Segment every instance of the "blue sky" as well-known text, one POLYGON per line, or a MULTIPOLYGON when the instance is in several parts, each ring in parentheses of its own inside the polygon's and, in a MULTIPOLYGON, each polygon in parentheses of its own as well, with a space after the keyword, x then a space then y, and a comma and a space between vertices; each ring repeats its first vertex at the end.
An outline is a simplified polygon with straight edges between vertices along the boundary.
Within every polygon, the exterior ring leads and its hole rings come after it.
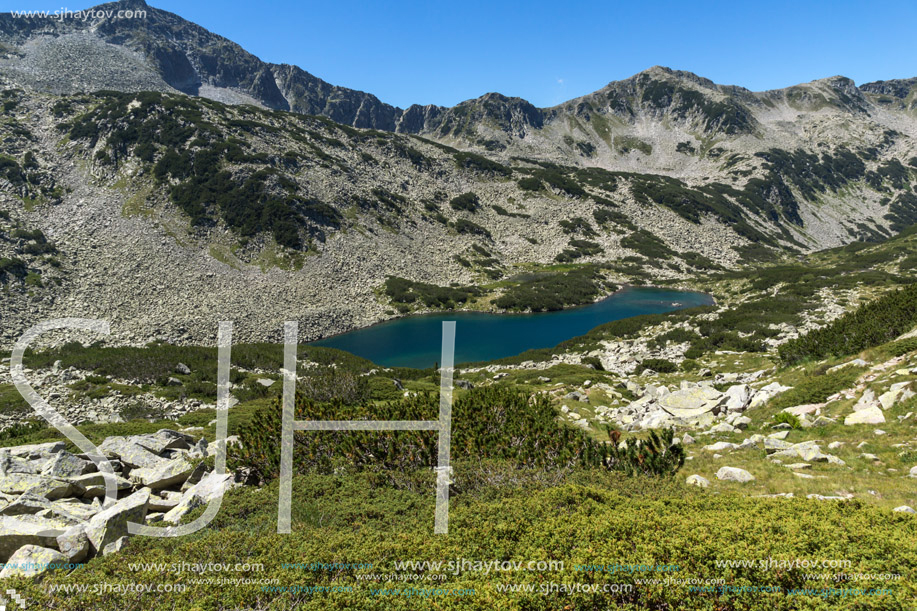
MULTIPOLYGON (((858 82, 917 76, 917 56, 913 44, 917 2, 712 2, 685 0, 678 2, 553 1, 535 0, 524 2, 466 0, 390 1, 384 2, 285 0, 254 2, 239 0, 147 0, 152 6, 174 12, 238 43, 265 61, 296 64, 330 83, 371 92, 385 102, 404 107, 412 103, 449 105, 493 91, 525 98, 539 106, 548 106, 585 94, 656 64, 690 71, 723 84, 735 84, 754 90, 778 88, 840 73, 858 82)), ((0 10, 87 8, 96 4, 64 0, 0 0, 0 10)))

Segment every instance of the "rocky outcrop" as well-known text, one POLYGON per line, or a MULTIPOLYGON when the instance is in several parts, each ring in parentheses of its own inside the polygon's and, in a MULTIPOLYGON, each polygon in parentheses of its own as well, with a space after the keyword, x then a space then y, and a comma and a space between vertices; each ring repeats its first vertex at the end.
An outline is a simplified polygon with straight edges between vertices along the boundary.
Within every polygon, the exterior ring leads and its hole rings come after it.
POLYGON ((193 508, 209 502, 234 485, 233 474, 209 472, 203 462, 209 447, 186 432, 162 429, 155 433, 125 437, 109 437, 98 447, 116 468, 117 473, 111 476, 118 492, 117 501, 103 508, 106 475, 98 471, 95 464, 84 457, 67 454, 61 442, 1 449, 8 461, 16 458, 18 471, 0 472, 0 490, 4 491, 0 503, 0 561, 8 563, 0 577, 19 575, 37 576, 48 570, 83 561, 91 556, 118 553, 129 540, 128 523, 151 524, 162 521, 164 511, 168 522, 177 523, 193 508), (64 469, 71 475, 55 479, 41 474, 51 469, 64 469))

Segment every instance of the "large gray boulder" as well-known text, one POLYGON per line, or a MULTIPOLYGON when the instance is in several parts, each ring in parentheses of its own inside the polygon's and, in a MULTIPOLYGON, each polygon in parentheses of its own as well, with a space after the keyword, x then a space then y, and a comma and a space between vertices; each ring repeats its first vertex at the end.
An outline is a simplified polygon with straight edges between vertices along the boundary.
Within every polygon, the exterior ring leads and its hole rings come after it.
MULTIPOLYGON (((71 478, 67 480, 78 488, 81 498, 87 498, 104 497, 106 494, 106 485, 105 481, 106 475, 102 472, 95 472, 71 478)), ((106 477, 114 478, 116 490, 119 491, 131 488, 132 484, 126 479, 116 474, 110 474, 106 477)))
POLYGON ((749 385, 745 384, 740 384, 729 387, 725 392, 725 406, 728 412, 742 412, 747 408, 751 400, 753 391, 749 385))
POLYGON ((47 443, 26 445, 9 448, 11 456, 29 459, 46 458, 65 449, 66 443, 62 441, 56 441, 47 443))
POLYGON ((44 547, 56 547, 56 538, 70 527, 70 524, 58 520, 29 515, 21 515, 17 516, 0 516, 0 562, 4 562, 17 550, 25 545, 36 545, 44 547))
POLYGON ((907 381, 891 385, 889 390, 881 395, 878 399, 880 406, 883 410, 888 410, 900 402, 904 402, 913 397, 915 393, 910 388, 912 381, 907 381))
POLYGON ((129 439, 122 437, 108 437, 99 447, 100 452, 108 456, 113 456, 120 459, 123 463, 134 468, 156 467, 165 460, 145 447, 129 439))
POLYGON ((869 424, 881 424, 886 422, 884 414, 878 404, 862 409, 846 416, 844 420, 844 425, 869 424))
POLYGON ((42 475, 54 478, 68 478, 82 475, 96 470, 98 468, 91 461, 85 460, 66 451, 62 451, 57 453, 46 463, 41 472, 42 475))
POLYGON ((233 477, 231 473, 218 474, 214 471, 201 478, 203 479, 184 493, 178 504, 164 515, 163 520, 172 524, 176 524, 193 509, 209 502, 213 499, 221 495, 233 485, 233 477))
POLYGON ((659 406, 668 413, 678 418, 692 418, 711 411, 720 405, 723 394, 711 387, 705 386, 692 387, 674 391, 662 397, 658 401, 659 406))
POLYGON ((150 468, 142 468, 131 471, 130 479, 154 490, 166 488, 182 483, 187 479, 194 469, 194 465, 183 458, 177 458, 150 468))
POLYGON ((71 527, 57 537, 57 548, 67 557, 70 562, 80 562, 89 556, 91 549, 91 545, 86 532, 86 524, 80 524, 71 527))
POLYGON ((745 483, 756 480, 756 478, 746 470, 739 468, 723 466, 719 469, 716 474, 717 479, 725 481, 731 481, 745 483))
POLYGON ((721 441, 703 447, 705 451, 713 452, 730 451, 735 449, 739 446, 737 444, 729 442, 721 441))
POLYGON ((879 407, 879 404, 872 389, 866 389, 857 402, 853 407, 854 411, 857 412, 879 407))
POLYGON ((107 545, 128 534, 127 523, 132 522, 143 524, 147 513, 147 507, 150 497, 150 488, 143 488, 93 516, 86 526, 86 534, 94 551, 98 553, 102 552, 107 545))
POLYGON ((54 549, 35 545, 27 544, 18 549, 9 559, 0 573, 0 579, 17 576, 22 577, 37 577, 50 570, 66 568, 70 561, 65 555, 54 549))
POLYGON ((157 455, 162 455, 166 450, 181 449, 190 449, 194 441, 190 435, 172 430, 166 429, 162 429, 153 434, 133 436, 128 438, 129 441, 147 449, 157 455))
POLYGON ((29 492, 52 500, 70 495, 74 488, 73 484, 65 481, 40 475, 24 473, 10 473, 5 476, 0 476, 0 493, 17 495, 29 492))

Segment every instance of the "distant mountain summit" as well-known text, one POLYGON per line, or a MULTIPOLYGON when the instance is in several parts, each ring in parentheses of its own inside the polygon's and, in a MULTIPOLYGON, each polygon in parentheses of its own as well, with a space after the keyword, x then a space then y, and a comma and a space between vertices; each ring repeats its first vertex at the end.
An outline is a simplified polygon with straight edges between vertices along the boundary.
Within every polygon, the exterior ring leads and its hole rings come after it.
POLYGON ((519 138, 563 116, 585 117, 597 112, 631 122, 642 116, 693 121, 704 133, 740 134, 755 131, 754 108, 789 95, 801 103, 822 98, 841 107, 864 111, 868 106, 864 93, 893 98, 887 105, 913 110, 916 79, 875 82, 857 88, 851 80, 840 77, 822 80, 821 94, 810 94, 801 86, 774 92, 754 93, 740 87, 718 85, 691 73, 656 66, 628 79, 613 82, 601 90, 552 108, 540 109, 521 99, 490 93, 451 108, 413 105, 405 110, 385 103, 372 94, 329 84, 295 65, 266 63, 233 42, 172 13, 149 6, 142 0, 124 0, 93 7, 95 16, 128 10, 145 12, 145 17, 129 19, 97 17, 89 19, 56 19, 0 14, 0 72, 22 85, 59 94, 108 89, 124 91, 156 90, 202 96, 233 104, 252 103, 270 108, 324 116, 348 126, 480 141, 478 124, 519 138))

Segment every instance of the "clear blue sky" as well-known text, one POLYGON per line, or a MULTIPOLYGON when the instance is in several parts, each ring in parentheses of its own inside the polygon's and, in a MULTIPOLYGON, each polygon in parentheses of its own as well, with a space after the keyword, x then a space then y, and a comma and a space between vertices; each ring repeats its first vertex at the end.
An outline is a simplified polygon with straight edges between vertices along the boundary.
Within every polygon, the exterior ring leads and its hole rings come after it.
MULTIPOLYGON (((403 107, 412 103, 449 105, 493 91, 525 98, 539 106, 549 106, 595 90, 656 64, 690 71, 723 84, 736 84, 755 90, 778 88, 840 73, 858 82, 917 76, 917 53, 914 46, 917 2, 752 2, 745 0, 714 2, 684 0, 676 2, 550 1, 513 2, 494 0, 355 1, 271 0, 256 2, 240 0, 147 0, 152 6, 174 12, 238 43, 265 61, 295 64, 330 83, 370 92, 386 102, 403 107)), ((99 3, 74 0, 0 0, 0 10, 87 8, 99 3)))

